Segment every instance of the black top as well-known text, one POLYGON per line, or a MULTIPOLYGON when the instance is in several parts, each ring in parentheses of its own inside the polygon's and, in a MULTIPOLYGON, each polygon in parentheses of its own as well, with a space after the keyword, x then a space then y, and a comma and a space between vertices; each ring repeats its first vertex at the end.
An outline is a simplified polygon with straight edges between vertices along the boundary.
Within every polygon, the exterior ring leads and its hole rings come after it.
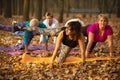
POLYGON ((78 41, 69 40, 68 35, 67 37, 66 33, 64 29, 62 42, 65 46, 66 45, 72 48, 76 47, 78 45, 78 41))

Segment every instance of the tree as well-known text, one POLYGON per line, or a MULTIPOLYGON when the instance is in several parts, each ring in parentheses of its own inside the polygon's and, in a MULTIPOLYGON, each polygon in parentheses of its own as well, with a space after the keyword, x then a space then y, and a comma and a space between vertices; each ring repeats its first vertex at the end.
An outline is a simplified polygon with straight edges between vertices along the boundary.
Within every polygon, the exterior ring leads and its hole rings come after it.
POLYGON ((59 4, 59 14, 60 14, 58 19, 61 24, 63 21, 64 9, 64 0, 58 0, 59 4))
POLYGON ((11 18, 12 17, 11 12, 11 0, 3 0, 3 16, 6 18, 11 18))
POLYGON ((66 10, 66 17, 69 17, 70 7, 70 1, 69 0, 65 0, 66 10))
POLYGON ((117 11, 117 17, 119 17, 120 19, 120 5, 119 7, 120 3, 120 0, 117 0, 118 4, 117 2, 117 8, 118 6, 117 11))
POLYGON ((48 0, 43 0, 42 14, 44 15, 48 10, 46 9, 48 8, 47 4, 48 0))
POLYGON ((23 13, 23 19, 24 21, 28 21, 29 19, 29 0, 24 0, 24 4, 23 13))
POLYGON ((29 4, 30 9, 29 12, 29 16, 32 17, 34 13, 34 3, 33 5, 34 1, 35 0, 30 0, 30 6, 29 4))
POLYGON ((12 15, 16 15, 16 1, 15 0, 11 0, 11 11, 12 15))
POLYGON ((2 15, 2 11, 3 5, 2 4, 2 0, 0 0, 0 15, 2 15))
POLYGON ((36 18, 40 20, 42 19, 42 0, 34 0, 34 18, 36 18))
POLYGON ((23 4, 23 0, 17 0, 17 7, 16 5, 17 10, 15 11, 17 11, 17 15, 22 15, 23 13, 22 14, 23 10, 23 6, 20 6, 23 4))

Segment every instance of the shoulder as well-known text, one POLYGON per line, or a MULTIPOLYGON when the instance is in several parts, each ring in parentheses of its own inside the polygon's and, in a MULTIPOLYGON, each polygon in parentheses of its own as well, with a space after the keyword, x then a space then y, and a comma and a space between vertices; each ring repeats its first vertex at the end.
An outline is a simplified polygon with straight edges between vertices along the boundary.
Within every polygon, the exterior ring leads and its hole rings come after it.
POLYGON ((59 23, 57 19, 53 18, 53 22, 58 23, 59 23))
POLYGON ((113 34, 113 30, 111 26, 107 25, 105 29, 108 35, 109 33, 109 35, 113 34))
POLYGON ((46 23, 47 21, 47 19, 43 20, 43 23, 46 23))
POLYGON ((99 24, 98 23, 94 23, 94 24, 89 25, 87 29, 88 32, 93 32, 93 33, 98 30, 99 26, 99 24))
POLYGON ((82 40, 84 37, 83 33, 82 32, 78 38, 78 40, 82 40))
POLYGON ((63 31, 61 31, 58 35, 57 39, 60 41, 63 39, 63 31))
POLYGON ((65 31, 61 31, 58 36, 59 37, 61 37, 62 39, 64 32, 65 31))
POLYGON ((89 27, 98 27, 100 25, 97 23, 92 23, 94 24, 90 24, 89 27))
POLYGON ((40 20, 39 25, 39 27, 42 28, 46 28, 46 25, 42 22, 40 20))
POLYGON ((78 38, 78 43, 82 43, 80 42, 84 43, 85 42, 85 38, 83 34, 81 32, 81 37, 78 38))
POLYGON ((112 29, 112 28, 109 24, 108 26, 107 24, 106 29, 112 29))
POLYGON ((30 25, 30 21, 26 21, 25 23, 24 21, 25 26, 29 26, 30 25))
POLYGON ((63 35, 64 31, 63 29, 62 31, 58 34, 63 35))

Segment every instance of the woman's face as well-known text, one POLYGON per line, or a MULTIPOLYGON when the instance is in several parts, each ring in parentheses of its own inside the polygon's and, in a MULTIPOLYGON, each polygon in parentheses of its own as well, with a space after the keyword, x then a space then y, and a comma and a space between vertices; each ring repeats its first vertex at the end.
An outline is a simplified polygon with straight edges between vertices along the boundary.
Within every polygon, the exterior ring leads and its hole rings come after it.
POLYGON ((104 29, 108 23, 108 21, 104 18, 100 18, 98 22, 99 23, 99 27, 102 29, 104 29))
POLYGON ((66 35, 68 35, 72 34, 71 29, 69 25, 67 25, 66 28, 66 35))
POLYGON ((46 18, 49 24, 51 24, 53 22, 53 18, 50 16, 46 16, 46 18))

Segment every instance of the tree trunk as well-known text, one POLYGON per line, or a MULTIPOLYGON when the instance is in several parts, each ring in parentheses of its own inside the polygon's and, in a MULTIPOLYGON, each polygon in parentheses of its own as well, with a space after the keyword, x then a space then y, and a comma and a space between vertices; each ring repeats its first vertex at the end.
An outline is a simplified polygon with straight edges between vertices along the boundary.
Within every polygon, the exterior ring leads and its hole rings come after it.
POLYGON ((120 0, 116 1, 118 2, 117 5, 118 9, 117 7, 117 17, 120 18, 120 5, 119 7, 120 3, 120 0))
POLYGON ((34 9, 34 3, 33 5, 34 0, 30 0, 30 7, 29 16, 32 17, 33 17, 34 9))
POLYGON ((3 16, 6 18, 11 18, 12 17, 11 12, 11 0, 3 0, 3 6, 4 4, 3 11, 3 16))
POLYGON ((58 19, 61 24, 63 22, 63 18, 64 8, 64 0, 59 0, 59 14, 60 14, 58 19))
POLYGON ((35 14, 34 12, 34 18, 36 18, 40 20, 42 19, 42 0, 34 0, 34 10, 35 14))
POLYGON ((69 17, 70 9, 70 1, 68 0, 66 0, 66 17, 69 17))
POLYGON ((23 6, 20 6, 24 4, 24 0, 20 0, 18 4, 19 4, 19 11, 18 15, 23 15, 23 6))
POLYGON ((48 0, 43 0, 43 10, 42 11, 43 17, 48 10, 46 9, 48 8, 47 5, 48 0))
POLYGON ((16 5, 17 9, 17 15, 19 15, 20 9, 20 0, 17 0, 17 7, 16 5))
POLYGON ((24 21, 28 21, 29 19, 29 0, 24 0, 24 4, 23 15, 23 19, 24 21))
POLYGON ((3 5, 2 4, 2 0, 0 0, 0 15, 2 15, 2 11, 3 5))

